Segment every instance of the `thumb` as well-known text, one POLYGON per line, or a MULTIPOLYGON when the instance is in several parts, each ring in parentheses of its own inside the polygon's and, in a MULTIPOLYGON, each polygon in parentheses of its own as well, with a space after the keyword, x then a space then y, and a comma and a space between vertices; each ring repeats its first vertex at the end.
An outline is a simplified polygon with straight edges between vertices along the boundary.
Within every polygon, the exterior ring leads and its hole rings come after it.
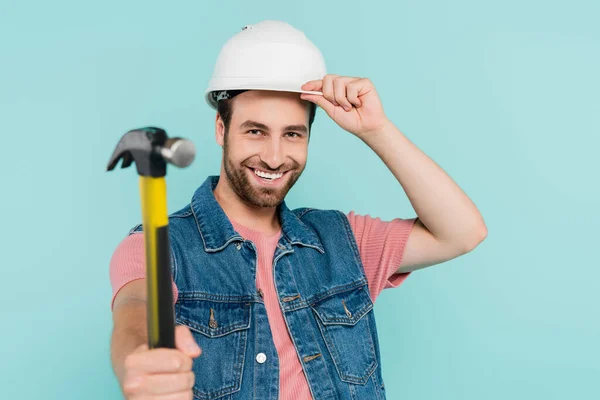
POLYGON ((335 106, 328 100, 324 96, 320 95, 304 93, 300 94, 301 99, 309 101, 317 105, 323 109, 331 117, 334 113, 335 106))
POLYGON ((195 358, 199 356, 202 352, 201 348, 197 344, 190 330, 187 326, 181 325, 177 325, 175 329, 175 344, 177 349, 190 357, 195 358))

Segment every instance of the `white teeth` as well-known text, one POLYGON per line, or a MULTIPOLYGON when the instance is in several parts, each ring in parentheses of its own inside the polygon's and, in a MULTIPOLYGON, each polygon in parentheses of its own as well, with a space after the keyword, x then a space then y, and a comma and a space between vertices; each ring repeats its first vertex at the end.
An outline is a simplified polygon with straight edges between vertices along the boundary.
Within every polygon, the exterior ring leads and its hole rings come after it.
POLYGON ((255 169, 254 171, 256 175, 257 175, 260 177, 273 180, 276 179, 280 178, 283 174, 284 173, 274 174, 268 173, 261 171, 255 169))

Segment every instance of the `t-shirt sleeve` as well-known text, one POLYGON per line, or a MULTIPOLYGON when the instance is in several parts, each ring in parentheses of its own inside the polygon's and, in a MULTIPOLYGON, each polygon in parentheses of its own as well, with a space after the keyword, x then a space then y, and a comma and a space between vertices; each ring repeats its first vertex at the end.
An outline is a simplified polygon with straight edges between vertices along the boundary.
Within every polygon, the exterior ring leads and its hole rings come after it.
POLYGON ((373 302, 384 289, 397 287, 407 278, 410 273, 396 273, 402 261, 407 241, 417 217, 409 219, 396 218, 390 221, 383 221, 379 218, 374 218, 368 215, 359 215, 351 211, 347 216, 356 240, 368 283, 370 294, 373 302))
MULTIPOLYGON (((136 232, 128 236, 119 243, 113 254, 110 262, 109 273, 112 290, 111 310, 113 309, 115 297, 122 288, 129 282, 146 277, 146 267, 144 241, 144 236, 143 232, 136 232)), ((177 287, 172 280, 174 300, 176 302, 178 295, 177 287)))

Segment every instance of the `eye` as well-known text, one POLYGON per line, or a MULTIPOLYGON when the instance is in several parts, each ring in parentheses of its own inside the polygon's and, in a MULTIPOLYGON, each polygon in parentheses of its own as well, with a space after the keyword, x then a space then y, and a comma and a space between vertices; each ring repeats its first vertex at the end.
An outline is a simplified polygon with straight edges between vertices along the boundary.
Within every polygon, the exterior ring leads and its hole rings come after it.
POLYGON ((262 131, 257 129, 252 129, 247 132, 253 135, 256 135, 262 133, 262 131))
POLYGON ((299 133, 295 132, 288 132, 287 135, 293 137, 301 137, 301 135, 299 133))

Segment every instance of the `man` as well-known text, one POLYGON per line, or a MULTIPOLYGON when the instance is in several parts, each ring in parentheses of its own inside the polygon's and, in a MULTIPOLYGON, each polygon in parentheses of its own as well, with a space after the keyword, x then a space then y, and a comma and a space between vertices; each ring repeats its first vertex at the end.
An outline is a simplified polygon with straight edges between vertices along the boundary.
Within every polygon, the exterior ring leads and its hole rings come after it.
POLYGON ((220 176, 209 177, 196 191, 189 205, 170 216, 169 223, 176 323, 176 349, 148 349, 146 342, 143 232, 138 224, 118 247, 111 261, 114 326, 111 350, 114 370, 128 399, 385 399, 373 302, 384 287, 397 287, 411 271, 444 262, 470 251, 486 237, 486 228, 478 209, 445 172, 415 146, 388 120, 371 80, 327 74, 320 52, 301 32, 282 22, 265 21, 246 27, 223 46, 205 98, 216 110, 216 141, 224 148, 220 176), (288 209, 283 199, 304 170, 316 104, 342 128, 359 138, 378 154, 401 184, 419 217, 388 221, 334 210, 288 209))

